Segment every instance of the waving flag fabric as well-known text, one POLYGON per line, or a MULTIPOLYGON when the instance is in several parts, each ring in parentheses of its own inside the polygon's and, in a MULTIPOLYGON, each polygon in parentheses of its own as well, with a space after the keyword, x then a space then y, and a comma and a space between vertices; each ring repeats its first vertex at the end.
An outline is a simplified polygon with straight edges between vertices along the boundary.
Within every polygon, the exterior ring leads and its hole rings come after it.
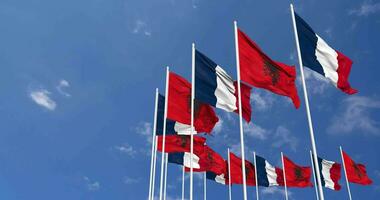
MULTIPOLYGON (((166 135, 190 135, 191 131, 191 126, 186 124, 183 124, 167 118, 166 125, 166 135)), ((159 94, 158 102, 157 115, 157 123, 156 134, 159 135, 163 135, 164 114, 165 101, 165 97, 163 95, 159 94)), ((194 134, 196 134, 196 131, 194 131, 194 134)))
POLYGON ((327 78, 331 82, 338 88, 344 92, 348 94, 353 94, 358 92, 354 89, 350 87, 348 80, 351 69, 352 61, 346 56, 330 47, 320 36, 316 34, 310 26, 300 17, 295 13, 296 22, 297 30, 303 63, 303 65, 309 68, 327 78))
MULTIPOLYGON (((168 135, 165 139, 165 152, 167 153, 180 152, 190 152, 190 136, 189 136, 168 135)), ((194 136, 194 152, 201 151, 203 150, 206 139, 202 137, 196 136, 194 136)), ((158 147, 157 145, 158 151, 162 151, 163 136, 158 136, 158 147)))
MULTIPOLYGON (((213 172, 216 174, 221 174, 225 173, 226 169, 226 163, 222 156, 221 156, 209 147, 208 146, 204 146, 203 151, 198 153, 200 160, 199 162, 200 168, 196 169, 193 170, 196 172, 207 172, 205 171, 213 172)), ((186 171, 190 171, 190 169, 186 167, 186 171)))
POLYGON ((338 163, 331 161, 326 160, 318 157, 318 161, 319 165, 320 173, 322 175, 321 179, 322 185, 323 186, 330 189, 335 190, 339 190, 342 188, 341 187, 338 181, 340 180, 341 176, 341 165, 338 163))
POLYGON ((355 163, 343 150, 343 154, 344 162, 346 170, 348 181, 352 183, 355 183, 363 185, 368 185, 372 184, 372 181, 368 176, 365 165, 359 163, 355 163))
MULTIPOLYGON (((168 118, 175 121, 188 125, 191 124, 191 84, 186 80, 178 75, 174 73, 170 72, 169 78, 168 111, 168 118)), ((197 132, 203 132, 210 133, 215 125, 219 120, 212 107, 206 104, 195 101, 194 108, 194 127, 197 132)))
POLYGON ((276 172, 276 168, 271 165, 268 161, 261 157, 256 155, 256 163, 257 175, 258 185, 261 186, 267 187, 274 186, 278 186, 279 184, 278 180, 278 176, 276 172))
POLYGON ((238 29, 238 44, 239 48, 240 70, 241 80, 247 83, 256 87, 263 88, 268 90, 279 95, 287 96, 292 99, 293 103, 297 109, 300 107, 300 101, 298 96, 297 89, 295 84, 296 76, 296 71, 294 66, 289 66, 285 64, 278 62, 274 61, 265 54, 245 33, 238 29))
MULTIPOLYGON (((187 152, 179 152, 177 153, 169 153, 168 156, 168 162, 180 165, 187 167, 191 167, 191 153, 187 152)), ((199 169, 200 167, 199 162, 200 158, 195 154, 193 154, 192 161, 192 165, 193 169, 199 169)))
POLYGON ((295 164, 295 163, 285 156, 284 157, 284 163, 286 179, 286 183, 288 187, 307 187, 312 186, 312 184, 310 180, 311 176, 311 168, 309 167, 302 167, 295 164))
MULTIPOLYGON (((230 152, 230 170, 231 176, 230 174, 231 180, 231 184, 243 184, 242 162, 241 158, 238 157, 234 154, 230 152)), ((255 186, 256 185, 255 176, 255 168, 253 164, 246 160, 245 159, 246 177, 246 184, 251 186, 255 186)))
MULTIPOLYGON (((213 106, 224 110, 228 112, 236 112, 238 109, 238 103, 237 88, 232 77, 226 73, 227 72, 209 58, 197 50, 196 49, 195 56, 195 99, 213 106)), ((250 121, 250 101, 245 101, 243 105, 242 107, 248 109, 244 111, 245 115, 244 119, 248 122, 250 121)), ((249 92, 248 97, 249 99, 250 90, 242 90, 242 95, 248 95, 243 92, 249 92)))
POLYGON ((224 185, 228 184, 227 178, 224 176, 226 176, 225 173, 219 174, 220 175, 213 173, 215 172, 206 172, 206 178, 210 180, 212 180, 216 182, 224 185))
MULTIPOLYGON (((251 107, 250 103, 251 87, 243 83, 240 84, 241 88, 241 90, 242 96, 241 94, 242 108, 242 117, 248 122, 252 121, 251 120, 251 107)), ((238 88, 237 81, 234 81, 235 93, 236 98, 238 99, 238 88)), ((237 100, 236 108, 237 106, 237 110, 233 111, 238 114, 239 114, 239 103, 237 100)))

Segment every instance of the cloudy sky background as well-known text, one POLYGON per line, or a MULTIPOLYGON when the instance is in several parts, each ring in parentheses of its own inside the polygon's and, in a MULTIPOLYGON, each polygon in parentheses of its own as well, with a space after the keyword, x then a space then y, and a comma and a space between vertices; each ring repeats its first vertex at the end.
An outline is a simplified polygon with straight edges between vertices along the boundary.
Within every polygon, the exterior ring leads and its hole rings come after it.
MULTIPOLYGON (((145 199, 148 192, 150 153, 155 88, 164 89, 165 66, 190 80, 191 52, 191 42, 196 42, 197 48, 223 67, 227 72, 236 77, 233 29, 233 20, 275 60, 295 65, 297 61, 288 1, 225 0, 221 1, 189 0, 136 1, 124 0, 81 0, 51 1, 1 0, 0 5, 0 67, 0 198, 9 200, 38 199, 145 199)), ((360 91, 357 95, 348 96, 338 90, 319 76, 305 70, 319 156, 340 162, 339 144, 354 158, 367 165, 368 172, 374 182, 373 186, 365 187, 351 184, 352 194, 355 199, 376 199, 380 194, 380 159, 378 155, 380 136, 380 93, 379 68, 380 2, 375 0, 339 1, 294 1, 296 10, 314 29, 328 43, 354 60, 350 81, 352 86, 360 91)), ((298 92, 302 100, 300 109, 296 110, 288 100, 263 90, 254 88, 252 93, 253 123, 244 125, 248 160, 252 158, 253 150, 275 165, 280 165, 280 151, 301 165, 310 165, 309 151, 310 143, 301 84, 297 79, 298 92)), ((207 137, 207 143, 227 159, 227 147, 239 155, 239 138, 238 119, 236 115, 218 111, 220 121, 212 136, 207 137)), ((178 166, 170 165, 168 180, 168 199, 178 199, 180 195, 181 172, 178 166)), ((208 181, 208 199, 228 199, 227 187, 208 181)), ((290 189, 291 199, 314 199, 314 188, 301 189, 290 189)), ((262 199, 282 199, 283 188, 261 188, 262 199)), ((347 199, 344 179, 341 179, 342 189, 339 193, 325 189, 326 199, 347 199)), ((202 180, 198 174, 195 179, 195 197, 199 200, 202 196, 202 180)), ((233 199, 241 199, 242 187, 233 186, 233 199)), ((249 198, 254 199, 254 189, 249 187, 249 198)))

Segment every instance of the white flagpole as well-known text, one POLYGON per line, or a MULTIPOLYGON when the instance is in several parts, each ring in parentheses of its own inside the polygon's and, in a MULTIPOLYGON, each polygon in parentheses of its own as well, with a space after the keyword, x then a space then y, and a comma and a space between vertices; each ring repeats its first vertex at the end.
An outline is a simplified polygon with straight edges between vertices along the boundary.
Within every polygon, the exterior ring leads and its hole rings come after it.
POLYGON ((161 165, 160 184, 160 191, 159 200, 162 200, 163 198, 162 194, 163 192, 164 171, 165 155, 165 148, 166 130, 167 111, 168 98, 169 76, 169 67, 167 67, 166 70, 166 77, 165 96, 165 105, 164 114, 163 129, 163 133, 162 148, 161 161, 161 165))
POLYGON ((310 149, 310 156, 312 167, 314 182, 314 186, 316 194, 316 199, 319 200, 318 189, 316 180, 315 171, 316 167, 315 169, 313 159, 312 152, 310 149))
POLYGON ((256 199, 259 200, 259 187, 257 173, 257 167, 256 156, 256 152, 253 152, 254 157, 255 173, 256 190, 256 199))
POLYGON ((296 46, 298 55, 299 65, 300 70, 304 94, 306 110, 307 115, 311 141, 312 147, 314 164, 318 170, 316 170, 317 179, 320 198, 322 200, 324 200, 324 196, 321 182, 321 178, 317 157, 317 152, 313 128, 311 115, 309 105, 307 90, 304 76, 303 65, 300 48, 299 43, 298 35, 295 18, 294 9, 292 4, 290 4, 294 33, 296 42, 296 46))
POLYGON ((206 182, 207 184, 206 177, 206 172, 204 172, 204 200, 207 200, 207 191, 206 182))
POLYGON ((348 179, 347 175, 346 168, 343 155, 342 147, 340 145, 340 151, 343 167, 345 176, 347 188, 349 196, 349 199, 352 200, 352 198, 350 188, 348 179))
POLYGON ((167 197, 166 193, 167 189, 166 191, 167 187, 167 179, 168 163, 168 153, 164 153, 166 154, 165 157, 165 171, 164 186, 164 200, 166 200, 166 195, 167 197))
POLYGON ((152 186, 151 200, 154 200, 155 188, 155 184, 156 170, 156 166, 157 150, 157 146, 158 136, 155 136, 155 143, 154 158, 153 171, 152 186))
POLYGON ((284 163, 283 152, 281 152, 281 157, 283 169, 284 183, 285 192, 285 196, 286 200, 288 200, 288 196, 287 185, 286 176, 286 172, 284 163))
POLYGON ((154 175, 153 174, 153 170, 155 145, 156 126, 157 116, 158 98, 158 88, 156 88, 155 99, 154 119, 152 138, 151 158, 150 172, 149 187, 149 195, 148 199, 151 199, 152 193, 152 180, 154 175))
POLYGON ((235 45, 236 55, 236 62, 238 90, 239 111, 239 117, 240 135, 241 149, 242 163, 243 183, 243 192, 244 200, 247 200, 247 194, 246 177, 245 158, 244 138, 243 131, 242 111, 241 94, 240 74, 240 66, 239 55, 238 36, 237 23, 238 22, 234 21, 235 45))
POLYGON ((231 184, 231 176, 230 161, 230 150, 228 147, 228 179, 229 195, 229 200, 232 200, 231 187, 232 187, 231 184))
POLYGON ((190 200, 193 200, 193 161, 193 142, 194 136, 193 138, 194 128, 194 105, 195 87, 195 45, 196 44, 192 43, 192 76, 191 99, 191 131, 190 135, 191 139, 190 149, 190 161, 191 159, 190 166, 190 200))
POLYGON ((182 169, 182 200, 184 200, 184 194, 185 186, 184 188, 185 180, 185 166, 183 166, 182 169))

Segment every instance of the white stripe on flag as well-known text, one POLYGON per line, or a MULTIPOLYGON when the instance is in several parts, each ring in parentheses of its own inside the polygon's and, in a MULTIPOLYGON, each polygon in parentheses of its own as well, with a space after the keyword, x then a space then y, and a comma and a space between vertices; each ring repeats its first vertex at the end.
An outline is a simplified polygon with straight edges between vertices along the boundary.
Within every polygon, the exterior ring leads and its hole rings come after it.
MULTIPOLYGON (((174 130, 176 131, 178 135, 191 135, 191 126, 186 124, 181 123, 177 121, 176 121, 174 126, 174 130)), ((193 134, 197 134, 196 130, 195 132, 194 130, 193 134)))
POLYGON ((221 184, 225 184, 225 179, 224 174, 219 174, 221 175, 216 175, 215 180, 216 182, 221 184))
POLYGON ((329 79, 336 87, 337 85, 338 79, 338 75, 337 71, 338 67, 338 61, 337 59, 338 55, 336 51, 332 48, 320 37, 316 34, 317 38, 318 38, 315 53, 316 57, 318 61, 321 65, 325 74, 325 77, 329 79))
POLYGON ((333 161, 329 161, 324 159, 322 159, 322 172, 323 178, 325 182, 325 187, 329 188, 333 190, 335 190, 334 184, 333 180, 332 180, 330 175, 330 171, 333 166, 334 162, 333 161))
POLYGON ((217 99, 216 107, 227 111, 228 112, 232 112, 236 110, 237 110, 236 103, 237 100, 234 94, 235 92, 235 88, 233 83, 233 79, 219 66, 216 66, 215 71, 216 69, 217 87, 214 93, 217 99))
MULTIPOLYGON (((183 165, 188 168, 190 168, 191 167, 190 163, 191 157, 191 153, 187 152, 184 152, 184 156, 183 161, 184 161, 183 165)), ((192 161, 192 166, 195 169, 199 169, 200 167, 199 162, 200 158, 195 154, 194 153, 192 157, 193 163, 192 161)))
POLYGON ((267 175, 268 180, 269 182, 269 186, 277 186, 279 185, 277 181, 277 174, 274 167, 268 162, 265 159, 265 165, 266 165, 265 167, 267 175))

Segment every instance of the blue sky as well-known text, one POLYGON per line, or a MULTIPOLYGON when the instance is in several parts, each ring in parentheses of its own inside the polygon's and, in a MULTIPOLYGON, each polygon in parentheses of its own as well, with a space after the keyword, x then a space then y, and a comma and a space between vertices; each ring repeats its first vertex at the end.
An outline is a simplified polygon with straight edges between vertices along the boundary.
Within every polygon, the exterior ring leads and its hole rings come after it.
MULTIPOLYGON (((120 0, 70 0, 60 1, 38 0, 0 0, 0 67, 0 199, 14 200, 35 199, 95 199, 145 199, 148 191, 150 156, 150 138, 154 104, 154 91, 157 86, 163 92, 166 66, 190 80, 191 52, 191 42, 196 42, 197 48, 211 58, 236 78, 233 30, 233 20, 274 59, 293 65, 297 63, 288 1, 223 0, 219 1, 191 0, 142 0, 138 1, 120 0)), ((331 46, 341 51, 354 61, 350 79, 352 86, 360 91, 357 95, 348 96, 338 90, 315 74, 306 71, 318 151, 321 157, 340 162, 339 145, 343 145, 344 149, 355 159, 367 165, 368 172, 375 184, 365 187, 351 184, 353 199, 376 199, 380 194, 380 159, 378 155, 380 136, 380 82, 376 74, 380 73, 378 57, 380 53, 380 2, 372 0, 343 1, 294 1, 296 10, 331 46)), ((275 165, 279 165, 281 150, 298 164, 310 165, 309 156, 310 142, 303 98, 300 109, 296 110, 288 100, 255 87, 252 92, 253 124, 245 125, 246 151, 249 160, 254 150, 275 165)), ((218 110, 221 121, 212 136, 207 137, 209 145, 226 158, 228 147, 239 154, 238 117, 218 110)), ((180 171, 177 165, 169 165, 168 194, 172 200, 180 197, 180 171)), ((227 188, 208 181, 208 199, 227 199, 227 188)), ((290 189, 291 199, 314 199, 314 188, 302 189, 290 189)), ((282 188, 261 189, 262 199, 282 199, 282 188)), ((345 183, 341 178, 342 189, 339 193, 325 189, 326 199, 347 199, 345 183)), ((202 195, 202 182, 197 175, 195 181, 195 198, 200 199, 202 195)), ((241 199, 242 187, 233 186, 233 199, 241 199)), ((249 198, 254 199, 254 189, 249 187, 249 198)), ((298 81, 299 96, 303 97, 302 88, 298 81)))

